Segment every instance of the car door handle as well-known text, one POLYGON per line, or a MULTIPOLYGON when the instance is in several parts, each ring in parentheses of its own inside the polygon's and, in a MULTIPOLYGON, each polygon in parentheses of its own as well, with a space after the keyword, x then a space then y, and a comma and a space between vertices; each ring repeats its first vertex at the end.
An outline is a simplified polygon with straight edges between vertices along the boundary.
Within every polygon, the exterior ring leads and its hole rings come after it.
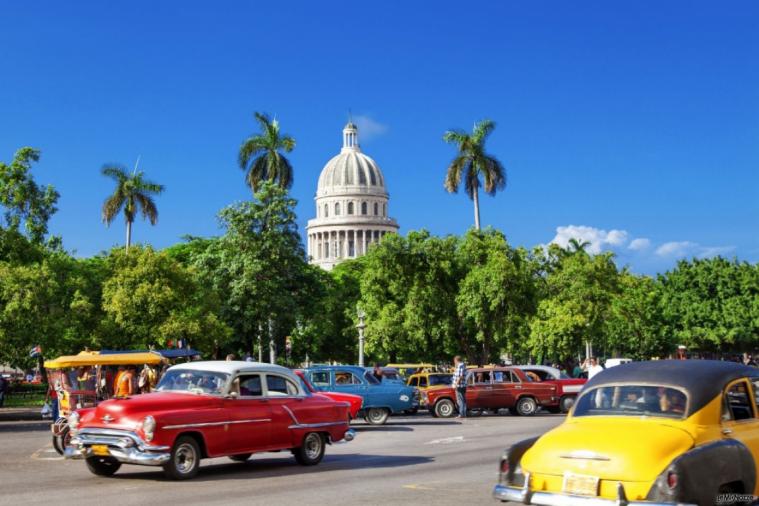
POLYGON ((514 388, 517 389, 522 389, 522 386, 520 385, 515 385, 514 388))
POLYGON ((722 431, 722 434, 726 436, 730 436, 733 432, 733 430, 728 428, 724 428, 722 431))

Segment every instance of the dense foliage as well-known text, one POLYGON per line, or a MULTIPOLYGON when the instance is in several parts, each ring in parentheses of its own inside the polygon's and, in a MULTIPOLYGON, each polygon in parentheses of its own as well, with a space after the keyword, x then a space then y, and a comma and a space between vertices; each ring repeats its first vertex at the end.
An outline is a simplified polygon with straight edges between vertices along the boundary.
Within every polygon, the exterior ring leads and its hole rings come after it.
POLYGON ((640 276, 616 266, 612 253, 592 255, 576 240, 566 250, 555 245, 530 251, 512 246, 500 231, 472 229, 463 236, 434 237, 425 231, 413 231, 404 236, 389 234, 362 258, 344 262, 329 273, 308 264, 296 223, 295 202, 277 178, 261 177, 255 197, 220 210, 221 235, 209 238, 192 237, 161 252, 140 244, 127 251, 119 247, 91 258, 74 258, 47 236, 47 224, 59 195, 52 188, 42 189, 32 179, 29 169, 40 153, 25 147, 9 165, 0 164, 0 202, 5 214, 0 229, 0 362, 28 368, 33 362, 28 349, 40 344, 46 356, 75 353, 83 349, 166 347, 181 339, 210 357, 222 358, 228 353, 259 355, 268 361, 270 345, 280 362, 356 361, 358 310, 366 312, 366 361, 449 361, 453 354, 465 354, 472 363, 494 362, 510 354, 513 358, 558 361, 579 356, 589 342, 597 354, 645 358, 672 354, 678 344, 705 351, 755 351, 759 346, 759 265, 722 258, 683 260, 672 270, 657 277, 640 276))

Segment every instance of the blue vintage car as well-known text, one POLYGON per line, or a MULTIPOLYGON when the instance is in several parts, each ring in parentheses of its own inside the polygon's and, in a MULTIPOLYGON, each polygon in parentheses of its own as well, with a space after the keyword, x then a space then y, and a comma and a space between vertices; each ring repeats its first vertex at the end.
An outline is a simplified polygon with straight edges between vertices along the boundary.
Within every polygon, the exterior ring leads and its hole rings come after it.
POLYGON ((386 422, 390 414, 415 411, 418 407, 418 396, 415 388, 397 384, 381 383, 374 377, 372 373, 359 366, 315 366, 304 371, 312 385, 318 390, 340 392, 360 395, 364 399, 361 413, 369 424, 380 425, 386 422))

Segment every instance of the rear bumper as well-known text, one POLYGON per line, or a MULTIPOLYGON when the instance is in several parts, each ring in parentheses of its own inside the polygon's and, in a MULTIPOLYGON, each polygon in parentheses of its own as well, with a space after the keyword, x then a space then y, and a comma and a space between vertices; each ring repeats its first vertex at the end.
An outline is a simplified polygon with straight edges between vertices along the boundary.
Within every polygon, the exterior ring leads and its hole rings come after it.
POLYGON ((531 491, 525 487, 517 487, 498 484, 494 487, 493 498, 506 502, 510 501, 530 505, 559 506, 610 506, 614 505, 623 506, 631 505, 652 506, 690 506, 679 503, 665 503, 645 501, 627 501, 623 487, 620 483, 616 499, 610 499, 598 497, 582 496, 536 491, 531 491))
POLYGON ((157 446, 149 445, 136 434, 132 432, 120 430, 92 429, 82 429, 77 435, 73 436, 69 444, 64 451, 64 458, 78 460, 96 456, 111 457, 122 463, 151 466, 161 466, 170 459, 170 448, 166 446, 157 446), (107 454, 95 453, 93 449, 94 445, 107 447, 107 454))

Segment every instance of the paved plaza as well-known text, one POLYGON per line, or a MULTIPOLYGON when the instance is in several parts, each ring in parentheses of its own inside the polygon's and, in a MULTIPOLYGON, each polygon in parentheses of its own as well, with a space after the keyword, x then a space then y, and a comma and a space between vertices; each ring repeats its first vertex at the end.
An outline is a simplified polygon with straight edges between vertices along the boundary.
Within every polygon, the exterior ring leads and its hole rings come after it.
POLYGON ((489 496, 497 478, 497 463, 504 447, 518 440, 542 433, 561 423, 563 416, 542 414, 532 417, 504 415, 470 418, 460 423, 454 419, 436 419, 423 414, 411 417, 393 417, 387 426, 373 427, 361 422, 354 423, 358 436, 353 442, 329 446, 322 464, 308 468, 299 466, 288 452, 256 455, 243 465, 224 458, 204 460, 197 477, 189 482, 167 481, 160 469, 125 465, 112 479, 91 475, 82 461, 64 461, 51 449, 48 424, 40 422, 0 422, 2 492, 0 500, 1 505, 78 505, 229 505, 334 505, 357 504, 433 505, 496 504, 489 496))

